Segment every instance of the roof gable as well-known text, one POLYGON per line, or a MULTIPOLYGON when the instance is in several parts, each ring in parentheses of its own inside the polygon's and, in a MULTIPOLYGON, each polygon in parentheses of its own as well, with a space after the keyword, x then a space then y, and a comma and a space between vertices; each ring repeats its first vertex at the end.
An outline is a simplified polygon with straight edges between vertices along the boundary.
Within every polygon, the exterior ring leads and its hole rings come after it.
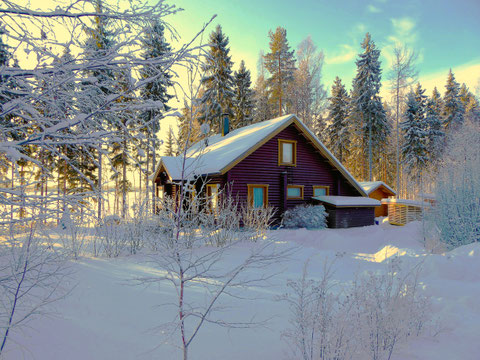
POLYGON ((382 181, 374 181, 370 182, 365 181, 367 182, 359 182, 359 183, 368 195, 372 193, 374 191, 380 188, 383 188, 384 192, 391 194, 390 196, 392 196, 396 195, 396 193, 392 188, 382 181))

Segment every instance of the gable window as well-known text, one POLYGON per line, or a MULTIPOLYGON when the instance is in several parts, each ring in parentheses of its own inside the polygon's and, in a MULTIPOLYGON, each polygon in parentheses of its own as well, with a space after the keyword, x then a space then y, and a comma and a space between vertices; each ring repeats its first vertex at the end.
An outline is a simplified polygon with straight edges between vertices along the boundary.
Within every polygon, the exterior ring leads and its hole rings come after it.
POLYGON ((216 209, 218 205, 218 184, 207 184, 206 187, 207 200, 209 208, 212 210, 216 209))
POLYGON ((302 185, 288 185, 287 188, 287 199, 303 199, 304 197, 304 186, 302 185))
POLYGON ((266 184, 249 184, 247 185, 248 189, 248 201, 249 205, 254 207, 257 208, 262 207, 266 207, 268 204, 268 185, 266 184))
POLYGON ((319 186, 313 186, 313 196, 328 196, 329 194, 329 186, 323 186, 317 185, 319 186))
POLYGON ((293 140, 288 140, 278 139, 278 165, 296 166, 296 148, 297 142, 293 140))

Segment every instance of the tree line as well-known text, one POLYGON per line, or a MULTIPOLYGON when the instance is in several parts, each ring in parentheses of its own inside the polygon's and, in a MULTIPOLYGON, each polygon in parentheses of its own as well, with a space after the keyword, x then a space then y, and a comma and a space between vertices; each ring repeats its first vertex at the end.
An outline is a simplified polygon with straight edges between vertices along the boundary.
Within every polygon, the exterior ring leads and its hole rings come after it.
MULTIPOLYGON (((393 98, 388 102, 380 96, 382 81, 381 53, 369 33, 366 34, 356 61, 356 73, 349 92, 337 75, 328 97, 322 81, 323 51, 318 51, 310 36, 303 40, 295 51, 291 50, 287 37, 287 30, 281 27, 269 32, 269 52, 260 54, 257 79, 253 87, 250 72, 242 61, 238 71, 233 72, 228 38, 219 25, 210 35, 199 95, 195 103, 196 117, 191 119, 192 109, 186 105, 179 120, 180 143, 177 148, 182 149, 201 138, 205 133, 200 130, 201 124, 208 124, 208 134, 220 133, 221 116, 226 113, 230 115, 232 129, 294 112, 320 139, 349 170, 359 180, 382 180, 398 189, 406 196, 406 187, 417 186, 423 174, 437 167, 447 142, 449 133, 456 130, 466 121, 480 122, 480 108, 478 100, 465 84, 459 85, 456 81, 453 72, 449 72, 443 97, 436 87, 429 98, 418 81, 415 52, 400 45, 394 46, 391 64, 387 72, 388 88, 393 98), (187 140, 186 131, 193 122, 195 129, 187 140)), ((165 155, 176 155, 173 131, 170 128, 165 155)))

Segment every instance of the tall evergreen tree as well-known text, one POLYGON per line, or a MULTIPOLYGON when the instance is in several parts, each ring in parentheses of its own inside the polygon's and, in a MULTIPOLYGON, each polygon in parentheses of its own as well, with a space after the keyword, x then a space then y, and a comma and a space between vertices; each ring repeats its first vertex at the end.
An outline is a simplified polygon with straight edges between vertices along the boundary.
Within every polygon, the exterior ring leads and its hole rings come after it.
MULTIPOLYGON (((385 150, 387 139, 390 132, 390 127, 387 121, 386 116, 379 93, 381 85, 381 70, 379 58, 381 52, 376 47, 368 32, 361 46, 365 51, 361 54, 356 62, 357 68, 357 74, 353 81, 352 98, 352 107, 354 118, 357 122, 357 128, 361 130, 361 150, 360 157, 367 153, 368 163, 368 178, 365 174, 365 169, 363 172, 363 178, 367 178, 371 181, 373 174, 373 165, 385 150)), ((361 159, 362 163, 366 163, 364 159, 361 159)))
POLYGON ((460 99, 465 110, 465 120, 467 120, 471 123, 480 123, 480 105, 478 100, 472 92, 471 93, 465 83, 463 83, 460 89, 460 94, 459 92, 460 99))
POLYGON ((427 150, 429 162, 434 165, 440 157, 443 150, 444 138, 444 131, 441 118, 442 108, 442 101, 441 96, 436 87, 435 87, 431 96, 428 100, 426 106, 426 119, 425 119, 427 126, 427 150))
POLYGON ((250 71, 246 69, 244 61, 242 60, 238 71, 234 75, 234 96, 233 100, 234 120, 231 128, 239 128, 251 124, 253 120, 253 112, 254 108, 253 91, 251 88, 251 78, 250 71))
POLYGON ((465 110, 461 101, 460 96, 460 90, 459 85, 456 81, 454 75, 450 69, 445 87, 446 91, 444 97, 443 117, 444 125, 448 131, 454 130, 459 128, 463 123, 465 110))
POLYGON ((332 87, 331 96, 329 99, 329 107, 328 105, 329 118, 331 122, 327 129, 329 147, 342 164, 347 155, 348 157, 350 136, 350 130, 348 120, 349 97, 344 85, 342 84, 341 79, 337 76, 332 87))
POLYGON ((277 106, 276 116, 282 116, 284 109, 290 107, 286 98, 286 93, 290 83, 293 81, 294 77, 295 64, 294 51, 290 49, 287 38, 287 30, 278 26, 275 32, 269 31, 270 43, 269 42, 270 52, 264 56, 265 66, 271 76, 268 80, 268 85, 270 94, 269 98, 272 104, 276 104, 277 106))
POLYGON ((232 100, 234 96, 233 88, 234 80, 232 73, 232 69, 233 63, 230 56, 229 41, 228 37, 224 34, 220 25, 217 25, 216 30, 210 34, 209 45, 209 50, 202 68, 204 75, 200 82, 204 88, 204 92, 201 98, 202 110, 201 121, 209 124, 211 133, 215 133, 220 129, 222 113, 233 114, 233 107, 232 100))
POLYGON ((172 127, 170 126, 167 134, 167 138, 165 142, 165 146, 164 155, 167 156, 174 156, 175 154, 175 136, 174 136, 172 127))
MULTIPOLYGON (((158 133, 160 129, 160 121, 164 113, 170 109, 168 102, 173 96, 167 91, 173 86, 172 75, 166 65, 168 61, 158 62, 142 68, 140 73, 144 79, 149 79, 148 83, 142 90, 141 97, 144 101, 148 101, 152 104, 158 104, 143 112, 142 116, 146 125, 143 129, 147 140, 144 144, 147 146, 146 153, 146 163, 145 180, 147 192, 147 202, 149 198, 148 191, 148 182, 150 174, 155 171, 157 150, 159 146, 158 133)), ((152 22, 145 28, 142 43, 144 51, 143 56, 144 60, 155 59, 167 59, 171 56, 172 49, 165 36, 165 26, 159 21, 152 22)), ((155 212, 155 187, 152 179, 150 188, 152 200, 152 205, 155 212)))
POLYGON ((407 97, 407 108, 404 117, 404 121, 400 124, 404 134, 405 140, 402 149, 403 160, 406 169, 409 174, 418 180, 421 172, 424 168, 428 160, 427 151, 427 135, 425 127, 424 109, 421 106, 421 102, 417 101, 415 93, 410 92, 407 97))

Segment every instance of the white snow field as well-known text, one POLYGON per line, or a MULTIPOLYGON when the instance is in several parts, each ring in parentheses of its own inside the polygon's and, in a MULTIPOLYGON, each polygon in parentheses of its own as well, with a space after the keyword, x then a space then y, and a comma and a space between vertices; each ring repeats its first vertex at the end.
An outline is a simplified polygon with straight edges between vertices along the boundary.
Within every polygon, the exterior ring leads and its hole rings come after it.
MULTIPOLYGON (((421 243, 421 223, 411 223, 404 227, 396 227, 386 224, 353 229, 299 230, 273 230, 268 235, 276 238, 278 248, 297 247, 297 252, 287 261, 276 264, 273 270, 280 273, 270 281, 269 287, 252 287, 245 291, 256 300, 224 299, 224 313, 218 315, 230 320, 269 319, 265 326, 249 329, 228 329, 207 323, 192 344, 189 353, 189 358, 199 360, 231 360, 250 359, 275 360, 288 359, 289 349, 281 334, 289 325, 289 311, 286 303, 278 301, 277 297, 285 292, 287 279, 297 279, 301 277, 304 262, 310 258, 309 275, 314 278, 320 275, 325 257, 336 258, 334 280, 347 283, 363 272, 385 269, 385 259, 395 256, 401 258, 401 266, 410 266, 424 260, 421 279, 425 294, 431 297, 434 320, 425 334, 397 348, 392 359, 480 359, 480 244, 471 244, 444 254, 427 254, 421 243)), ((158 326, 173 319, 175 315, 173 308, 164 304, 175 299, 175 290, 168 284, 135 287, 130 280, 157 272, 147 264, 144 256, 137 255, 110 259, 86 258, 71 263, 74 272, 72 280, 76 285, 69 296, 57 302, 46 317, 36 318, 20 331, 12 335, 5 356, 5 360, 32 359, 40 360, 47 359, 77 360, 96 359, 181 359, 181 351, 175 347, 176 338, 169 338, 158 326)), ((248 244, 233 249, 224 261, 234 261, 249 251, 248 244)), ((191 289, 185 296, 201 302, 205 296, 203 289, 191 289)))

